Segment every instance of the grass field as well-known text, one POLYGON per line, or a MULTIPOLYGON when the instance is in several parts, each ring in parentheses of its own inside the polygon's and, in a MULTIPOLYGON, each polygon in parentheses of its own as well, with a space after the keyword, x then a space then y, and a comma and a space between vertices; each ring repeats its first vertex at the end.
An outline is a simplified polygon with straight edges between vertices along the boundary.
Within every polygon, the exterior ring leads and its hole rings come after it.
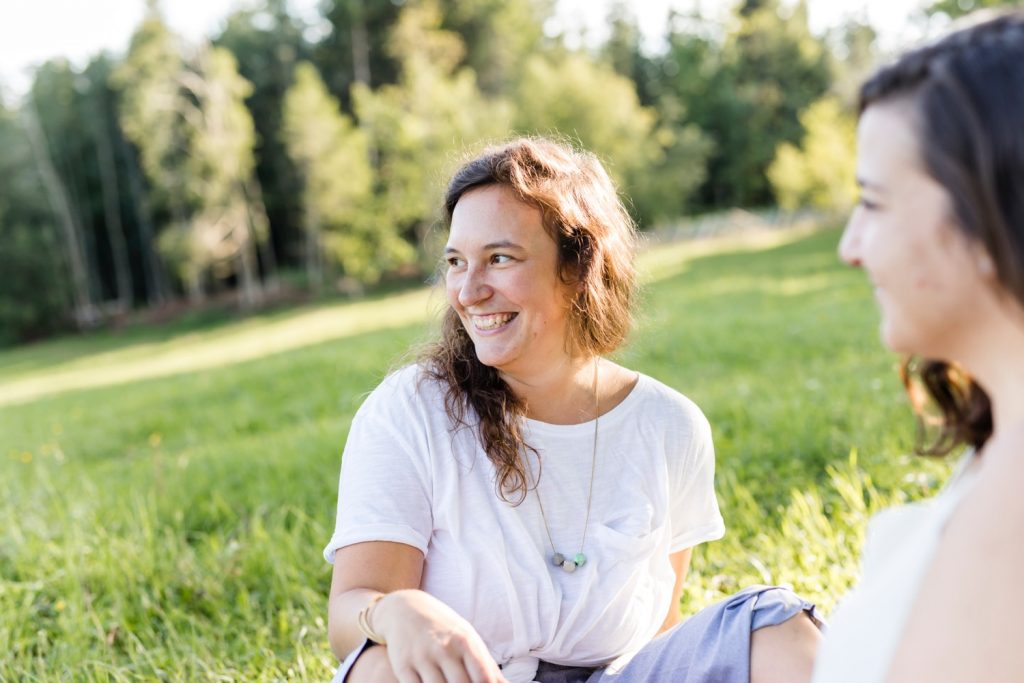
MULTIPOLYGON (((333 661, 326 642, 325 603, 330 571, 319 554, 333 527, 339 457, 351 417, 364 396, 412 344, 425 339, 441 298, 417 289, 357 303, 329 303, 240 320, 188 320, 168 326, 66 339, 0 353, 0 680, 213 681, 327 680, 333 661)), ((638 328, 619 360, 684 392, 702 406, 714 428, 718 460, 718 491, 729 534, 697 552, 682 608, 687 614, 751 582, 788 583, 829 610, 854 578, 865 519, 880 506, 933 493, 949 466, 912 457, 913 422, 894 371, 896 361, 877 342, 877 314, 864 275, 841 266, 834 255, 838 232, 824 231, 775 244, 753 244, 717 252, 688 243, 657 247, 643 257, 647 281, 638 328)))

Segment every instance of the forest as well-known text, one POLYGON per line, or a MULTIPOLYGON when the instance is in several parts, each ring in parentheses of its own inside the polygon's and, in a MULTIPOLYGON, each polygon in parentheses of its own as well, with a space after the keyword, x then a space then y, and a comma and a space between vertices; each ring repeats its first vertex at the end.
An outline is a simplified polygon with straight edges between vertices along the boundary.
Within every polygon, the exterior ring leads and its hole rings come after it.
MULTIPOLYGON (((324 0, 321 25, 311 26, 291 15, 285 0, 266 0, 231 13, 218 34, 190 45, 167 26, 158 0, 151 1, 124 54, 97 53, 83 68, 56 57, 36 68, 28 94, 0 105, 0 346, 58 334, 155 318, 214 303, 244 310, 336 293, 357 297, 385 283, 427 279, 435 268, 440 199, 446 176, 463 155, 517 134, 555 135, 594 152, 608 165, 642 230, 651 230, 689 216, 741 207, 845 209, 856 199, 853 180, 856 84, 881 59, 873 27, 854 20, 818 36, 809 31, 806 1, 742 0, 724 22, 681 11, 666 15, 664 39, 657 50, 648 49, 627 1, 610 5, 607 40, 573 48, 563 35, 547 30, 555 0, 324 0)), ((922 6, 921 17, 955 16, 986 2, 938 0, 922 6)))

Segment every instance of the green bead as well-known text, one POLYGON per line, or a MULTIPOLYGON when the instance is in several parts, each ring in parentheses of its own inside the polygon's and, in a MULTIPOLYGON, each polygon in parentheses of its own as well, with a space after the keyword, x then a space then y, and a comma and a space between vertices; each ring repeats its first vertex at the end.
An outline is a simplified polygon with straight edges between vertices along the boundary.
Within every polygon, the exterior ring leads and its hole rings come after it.
POLYGON ((575 554, 574 561, 577 567, 581 567, 586 563, 587 559, 585 555, 582 552, 575 554))

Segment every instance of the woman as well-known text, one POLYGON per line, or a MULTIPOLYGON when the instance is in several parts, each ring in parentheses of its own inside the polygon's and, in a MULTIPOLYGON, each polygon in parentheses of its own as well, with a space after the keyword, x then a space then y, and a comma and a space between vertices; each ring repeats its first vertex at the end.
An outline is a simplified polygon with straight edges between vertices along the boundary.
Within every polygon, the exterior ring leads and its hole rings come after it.
POLYGON ((713 490, 714 459, 708 422, 694 404, 671 388, 601 357, 619 347, 627 336, 635 290, 635 230, 604 170, 594 157, 546 140, 523 139, 485 152, 458 170, 447 189, 446 310, 441 338, 418 362, 391 375, 367 399, 353 422, 343 459, 336 530, 324 554, 334 565, 329 611, 330 644, 343 662, 334 680, 424 682, 595 682, 622 668, 615 680, 744 681, 753 665, 755 681, 808 680, 818 629, 803 615, 813 608, 782 589, 753 588, 671 630, 679 620, 678 603, 693 547, 725 532, 713 490))
POLYGON ((818 683, 902 681, 1023 681, 1024 670, 1019 621, 1024 605, 1019 572, 1024 563, 1024 269, 1024 13, 1015 10, 955 32, 935 44, 910 53, 869 80, 862 88, 857 167, 862 196, 839 245, 842 259, 868 272, 881 310, 883 341, 893 350, 928 360, 909 367, 912 398, 923 385, 942 414, 942 432, 932 451, 947 452, 961 443, 969 447, 954 477, 937 499, 881 513, 870 526, 861 582, 836 613, 815 670, 818 683))

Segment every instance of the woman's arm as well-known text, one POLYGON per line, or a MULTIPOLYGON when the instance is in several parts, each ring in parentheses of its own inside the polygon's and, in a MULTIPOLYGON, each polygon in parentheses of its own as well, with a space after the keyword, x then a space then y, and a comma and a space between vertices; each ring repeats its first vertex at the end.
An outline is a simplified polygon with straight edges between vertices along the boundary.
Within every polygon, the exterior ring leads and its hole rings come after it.
POLYGON ((946 526, 938 550, 921 587, 888 674, 887 681, 935 681, 972 683, 979 680, 1024 681, 1024 650, 1021 646, 1021 616, 1024 612, 1024 584, 1021 580, 1024 567, 1024 456, 1024 439, 1018 438, 1015 443, 987 446, 979 477, 946 526))
POLYGON ((692 556, 692 548, 688 548, 670 555, 670 559, 676 578, 671 600, 666 617, 658 631, 659 635, 681 622, 680 603, 684 584, 692 556))
MULTIPOLYGON (((383 595, 370 610, 370 627, 386 641, 387 657, 393 677, 399 681, 455 681, 469 683, 498 683, 505 680, 479 635, 469 623, 445 604, 419 589, 422 577, 424 558, 419 549, 400 543, 373 541, 343 547, 336 551, 328 611, 329 642, 336 656, 341 660, 362 642, 365 636, 358 626, 357 616, 371 601, 383 595)), ((386 680, 386 676, 377 676, 374 680, 386 680)))
POLYGON ((365 636, 357 626, 357 614, 376 596, 404 589, 414 589, 420 587, 424 558, 422 552, 407 544, 388 542, 366 542, 343 547, 336 551, 329 599, 328 618, 328 632, 330 645, 335 655, 341 660, 363 641, 365 636))

